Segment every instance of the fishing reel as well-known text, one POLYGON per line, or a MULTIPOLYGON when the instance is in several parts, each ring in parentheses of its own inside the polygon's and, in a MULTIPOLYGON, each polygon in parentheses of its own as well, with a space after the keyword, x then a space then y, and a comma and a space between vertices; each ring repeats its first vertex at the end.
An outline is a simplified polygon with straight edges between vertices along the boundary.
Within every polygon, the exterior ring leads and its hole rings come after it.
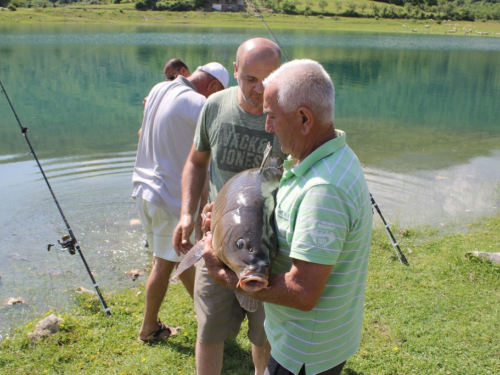
MULTIPOLYGON (((76 252, 75 248, 76 240, 73 240, 70 235, 64 235, 61 240, 58 240, 58 242, 61 246, 63 249, 67 249, 71 255, 74 255, 76 252)), ((56 244, 48 244, 47 247, 47 251, 50 251, 51 247, 55 245, 56 244)))

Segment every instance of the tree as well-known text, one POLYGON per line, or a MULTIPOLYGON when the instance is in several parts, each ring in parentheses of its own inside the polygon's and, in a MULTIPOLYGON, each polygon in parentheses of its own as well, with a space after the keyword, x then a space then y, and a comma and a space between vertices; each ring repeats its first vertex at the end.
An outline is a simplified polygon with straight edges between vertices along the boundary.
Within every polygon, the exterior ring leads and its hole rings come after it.
POLYGON ((335 4, 337 12, 338 13, 340 13, 341 9, 342 11, 343 5, 340 1, 339 2, 338 0, 335 4))
POLYGON ((318 5, 318 6, 321 10, 321 11, 323 14, 326 7, 328 4, 329 3, 325 0, 319 0, 318 5))

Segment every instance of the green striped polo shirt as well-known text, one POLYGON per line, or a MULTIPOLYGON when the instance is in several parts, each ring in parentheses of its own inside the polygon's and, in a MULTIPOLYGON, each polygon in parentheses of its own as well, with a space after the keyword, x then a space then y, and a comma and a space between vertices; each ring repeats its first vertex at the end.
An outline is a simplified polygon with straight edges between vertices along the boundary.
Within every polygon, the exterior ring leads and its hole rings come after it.
POLYGON ((266 318, 265 327, 272 349, 272 356, 283 366, 296 374, 305 363, 307 375, 323 372, 346 360, 356 352, 360 342, 367 272, 372 230, 372 212, 369 192, 361 166, 355 154, 346 143, 346 136, 343 131, 335 130, 338 137, 323 144, 296 166, 290 157, 284 164, 284 172, 277 195, 276 224, 278 235, 278 251, 272 267, 272 273, 285 273, 290 270, 293 259, 334 266, 320 299, 313 310, 306 312, 270 303, 265 303, 266 318))

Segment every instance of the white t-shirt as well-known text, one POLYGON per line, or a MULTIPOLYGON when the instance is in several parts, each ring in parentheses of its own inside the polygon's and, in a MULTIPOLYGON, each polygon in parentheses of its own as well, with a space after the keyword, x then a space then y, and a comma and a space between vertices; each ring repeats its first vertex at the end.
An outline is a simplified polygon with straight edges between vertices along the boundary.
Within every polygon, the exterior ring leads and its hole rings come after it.
POLYGON ((158 83, 150 92, 145 107, 135 166, 132 180, 134 189, 132 194, 133 198, 139 196, 145 200, 163 208, 178 219, 181 207, 181 176, 185 162, 193 144, 194 133, 200 112, 206 100, 186 78, 179 76, 175 81, 158 83))

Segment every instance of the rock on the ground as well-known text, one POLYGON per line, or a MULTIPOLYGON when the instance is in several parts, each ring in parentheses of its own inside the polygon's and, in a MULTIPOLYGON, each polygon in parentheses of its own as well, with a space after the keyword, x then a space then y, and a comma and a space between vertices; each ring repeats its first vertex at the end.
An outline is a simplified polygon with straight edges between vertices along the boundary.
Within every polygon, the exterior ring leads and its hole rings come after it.
POLYGON ((80 285, 77 289, 76 287, 75 293, 80 294, 93 294, 96 293, 92 290, 87 289, 81 286, 80 285))
POLYGON ((124 272, 129 275, 129 276, 134 282, 140 276, 144 274, 144 270, 138 269, 134 269, 124 272))
POLYGON ((137 226, 141 225, 141 223, 139 219, 131 219, 130 221, 130 225, 133 226, 137 226))
POLYGON ((475 257, 482 260, 486 260, 490 261, 495 264, 500 264, 500 253, 495 253, 483 252, 473 251, 475 252, 470 252, 466 254, 470 257, 475 257))
POLYGON ((3 301, 3 305, 6 306, 10 306, 20 304, 25 304, 26 302, 24 298, 20 297, 14 298, 15 297, 10 297, 3 301))
POLYGON ((51 335, 59 331, 61 322, 62 323, 63 319, 56 316, 56 315, 52 314, 46 318, 42 320, 37 323, 33 332, 28 333, 28 336, 31 340, 36 341, 40 339, 51 335))

